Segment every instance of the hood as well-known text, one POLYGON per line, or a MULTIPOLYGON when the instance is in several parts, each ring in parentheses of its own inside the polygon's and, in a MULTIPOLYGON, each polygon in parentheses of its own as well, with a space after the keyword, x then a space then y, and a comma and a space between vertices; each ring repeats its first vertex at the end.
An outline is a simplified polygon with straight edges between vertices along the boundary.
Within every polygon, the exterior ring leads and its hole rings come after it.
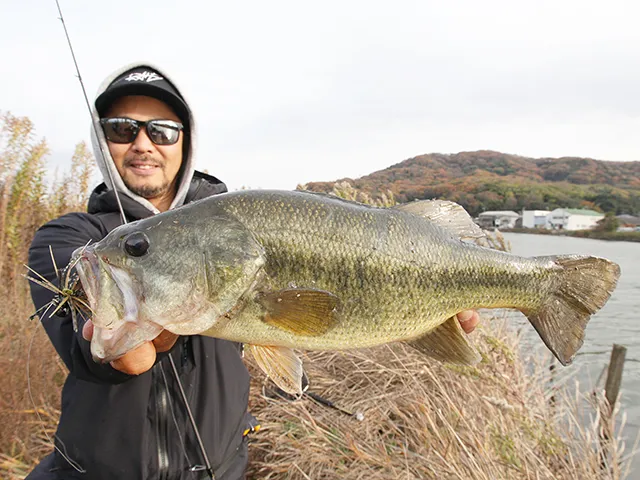
POLYGON ((154 205, 146 199, 130 191, 123 182, 116 168, 110 153, 107 142, 100 124, 100 118, 94 102, 115 79, 127 71, 137 67, 148 67, 156 71, 174 86, 188 107, 189 113, 189 142, 187 150, 183 156, 183 162, 177 187, 177 194, 170 207, 174 208, 184 204, 194 172, 194 155, 196 143, 196 126, 190 105, 185 96, 174 80, 161 69, 148 62, 129 64, 117 70, 107 77, 100 86, 97 92, 92 105, 92 122, 91 135, 94 154, 97 163, 107 187, 111 190, 115 189, 153 213, 161 213, 154 205), (109 171, 115 184, 112 184, 109 171))
MULTIPOLYGON (((188 203, 214 195, 227 192, 227 187, 222 181, 213 176, 196 170, 193 173, 191 184, 188 190, 184 203, 188 203)), ((91 214, 106 213, 120 213, 119 207, 113 191, 107 187, 105 183, 101 183, 93 191, 90 196, 87 207, 87 211, 91 214)), ((154 212, 138 203, 133 199, 126 196, 121 196, 120 199, 125 213, 129 221, 133 221, 152 216, 154 212)))

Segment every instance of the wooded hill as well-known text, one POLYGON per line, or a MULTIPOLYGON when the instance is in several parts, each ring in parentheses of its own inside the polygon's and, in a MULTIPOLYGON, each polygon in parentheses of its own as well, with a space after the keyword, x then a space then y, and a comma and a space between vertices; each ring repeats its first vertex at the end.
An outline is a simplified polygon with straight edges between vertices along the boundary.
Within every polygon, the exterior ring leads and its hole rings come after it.
POLYGON ((577 208, 588 208, 604 212, 636 215, 640 213, 640 161, 626 162, 605 161, 573 157, 536 159, 490 151, 478 151, 453 154, 427 154, 408 159, 385 169, 357 179, 341 179, 335 182, 313 182, 306 185, 309 190, 330 193, 335 183, 346 181, 375 198, 391 191, 398 202, 436 198, 452 200, 460 204, 473 216, 487 210, 555 209, 560 207, 577 208))

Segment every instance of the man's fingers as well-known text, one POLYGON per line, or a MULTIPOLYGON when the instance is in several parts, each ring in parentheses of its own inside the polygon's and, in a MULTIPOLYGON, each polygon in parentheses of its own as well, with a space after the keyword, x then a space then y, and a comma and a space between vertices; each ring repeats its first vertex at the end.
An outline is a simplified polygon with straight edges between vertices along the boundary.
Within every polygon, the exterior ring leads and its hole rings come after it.
MULTIPOLYGON (((153 341, 146 342, 110 363, 113 368, 129 375, 138 375, 147 371, 154 365, 157 352, 165 352, 171 349, 177 340, 179 336, 164 329, 153 341)), ((93 335, 93 325, 91 321, 87 321, 83 327, 82 333, 84 338, 89 341, 93 335)))
POLYGON ((479 314, 474 310, 467 310, 461 312, 457 314, 458 321, 459 321, 463 329, 467 334, 472 332, 476 327, 480 320, 479 314))
POLYGON ((156 357, 156 348, 152 342, 145 342, 145 343, 130 351, 121 357, 111 362, 111 366, 115 369, 130 375, 138 375, 147 371, 154 365, 156 357))
POLYGON ((167 330, 163 330, 153 341, 153 343, 158 353, 159 352, 165 352, 171 349, 174 345, 178 339, 178 335, 172 333, 167 330))
POLYGON ((91 341, 93 335, 94 327, 94 326, 91 320, 87 320, 83 326, 82 329, 82 335, 85 340, 90 341, 91 341))

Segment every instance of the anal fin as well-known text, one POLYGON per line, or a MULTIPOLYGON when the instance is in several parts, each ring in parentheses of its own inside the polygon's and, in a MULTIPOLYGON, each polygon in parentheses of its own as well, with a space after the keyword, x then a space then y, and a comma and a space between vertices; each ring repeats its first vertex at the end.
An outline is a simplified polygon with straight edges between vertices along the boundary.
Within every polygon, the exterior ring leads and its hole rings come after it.
POLYGON ((302 362, 292 349, 286 347, 255 345, 248 345, 248 348, 251 352, 258 365, 273 381, 278 387, 287 393, 299 395, 303 392, 302 386, 303 370, 302 362))
POLYGON ((477 363, 481 360, 481 356, 469 341, 467 335, 463 330, 455 316, 450 318, 431 332, 408 342, 407 343, 425 354, 437 360, 448 363, 467 365, 472 365, 477 363))

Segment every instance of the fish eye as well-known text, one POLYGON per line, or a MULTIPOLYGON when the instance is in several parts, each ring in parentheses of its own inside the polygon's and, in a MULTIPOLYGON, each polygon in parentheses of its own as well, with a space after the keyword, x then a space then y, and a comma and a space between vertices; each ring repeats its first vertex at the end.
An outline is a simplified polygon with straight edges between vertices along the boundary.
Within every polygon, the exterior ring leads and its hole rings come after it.
POLYGON ((145 233, 141 232, 134 232, 127 237, 124 243, 124 248, 127 253, 131 256, 136 257, 140 257, 146 254, 149 248, 150 244, 149 240, 145 233))

